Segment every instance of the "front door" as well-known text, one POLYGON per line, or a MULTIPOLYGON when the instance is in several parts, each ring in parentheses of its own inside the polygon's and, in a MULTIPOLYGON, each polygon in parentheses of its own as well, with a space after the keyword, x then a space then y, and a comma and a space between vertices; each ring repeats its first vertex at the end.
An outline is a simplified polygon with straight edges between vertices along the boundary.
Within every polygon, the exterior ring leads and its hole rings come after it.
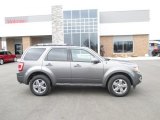
POLYGON ((72 82, 79 83, 102 83, 103 73, 103 64, 100 60, 99 63, 93 63, 90 61, 94 58, 97 59, 96 57, 87 51, 86 50, 78 49, 72 49, 71 52, 72 59, 71 64, 72 82))

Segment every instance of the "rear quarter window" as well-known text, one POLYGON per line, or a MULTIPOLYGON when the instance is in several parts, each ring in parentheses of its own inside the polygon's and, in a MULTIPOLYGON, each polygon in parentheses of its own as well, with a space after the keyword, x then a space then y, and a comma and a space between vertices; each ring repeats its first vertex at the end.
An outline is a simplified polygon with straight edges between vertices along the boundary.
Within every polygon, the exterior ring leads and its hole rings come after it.
POLYGON ((43 53, 45 50, 45 48, 32 48, 28 50, 24 58, 24 60, 33 61, 37 61, 43 53))

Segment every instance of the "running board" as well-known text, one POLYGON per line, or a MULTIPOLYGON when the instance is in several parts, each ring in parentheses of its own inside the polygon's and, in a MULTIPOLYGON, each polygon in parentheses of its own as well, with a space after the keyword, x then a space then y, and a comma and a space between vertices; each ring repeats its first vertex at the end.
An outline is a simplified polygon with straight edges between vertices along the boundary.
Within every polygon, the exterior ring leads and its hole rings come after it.
POLYGON ((84 83, 56 83, 56 85, 61 86, 98 86, 103 87, 103 85, 102 84, 98 84, 84 83))

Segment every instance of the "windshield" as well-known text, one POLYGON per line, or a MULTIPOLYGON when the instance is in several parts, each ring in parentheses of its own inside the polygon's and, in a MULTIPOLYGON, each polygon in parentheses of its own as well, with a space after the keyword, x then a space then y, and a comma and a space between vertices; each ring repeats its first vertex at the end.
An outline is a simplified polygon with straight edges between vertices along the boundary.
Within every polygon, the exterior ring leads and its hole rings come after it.
MULTIPOLYGON (((97 53, 94 50, 92 50, 93 49, 87 48, 89 50, 93 53, 97 55, 97 53)), ((105 62, 106 58, 103 57, 99 55, 98 56, 100 59, 104 60, 105 62)), ((86 48, 86 47, 85 47, 86 48)))

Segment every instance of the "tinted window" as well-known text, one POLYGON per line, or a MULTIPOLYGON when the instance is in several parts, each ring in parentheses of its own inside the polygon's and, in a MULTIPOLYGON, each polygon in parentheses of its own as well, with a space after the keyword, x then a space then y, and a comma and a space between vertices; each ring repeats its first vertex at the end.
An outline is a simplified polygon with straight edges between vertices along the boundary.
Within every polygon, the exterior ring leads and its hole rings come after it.
POLYGON ((0 55, 4 55, 4 52, 0 52, 0 55))
POLYGON ((133 41, 115 41, 114 44, 114 52, 117 53, 122 53, 133 52, 133 41))
POLYGON ((67 61, 67 49, 59 48, 55 48, 51 50, 48 54, 46 60, 51 61, 67 61))
POLYGON ((72 58, 73 61, 76 62, 91 62, 92 58, 93 58, 95 57, 88 52, 84 50, 71 50, 72 58))
POLYGON ((117 37, 113 37, 114 43, 114 53, 126 53, 133 52, 133 36, 115 36, 117 37))
POLYGON ((32 48, 28 50, 24 58, 24 60, 32 60, 34 61, 38 60, 45 50, 45 48, 32 48))

